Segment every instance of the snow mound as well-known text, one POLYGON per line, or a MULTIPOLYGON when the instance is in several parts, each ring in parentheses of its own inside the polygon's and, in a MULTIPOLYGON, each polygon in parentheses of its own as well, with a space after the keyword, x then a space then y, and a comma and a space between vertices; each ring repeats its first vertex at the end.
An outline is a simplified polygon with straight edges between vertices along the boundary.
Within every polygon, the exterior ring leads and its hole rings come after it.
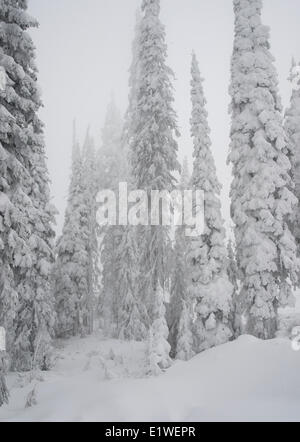
POLYGON ((11 391, 10 404, 0 409, 0 421, 102 421, 106 422, 119 421, 251 421, 300 421, 300 352, 293 351, 291 342, 285 338, 268 341, 261 341, 249 336, 244 336, 235 341, 204 352, 188 362, 177 361, 164 375, 152 378, 146 377, 145 357, 146 345, 139 343, 102 340, 97 335, 81 340, 75 339, 63 344, 62 348, 58 349, 59 358, 54 370, 31 382, 19 382, 16 375, 10 375, 9 380, 11 391), (26 399, 35 386, 37 404, 25 409, 26 399))

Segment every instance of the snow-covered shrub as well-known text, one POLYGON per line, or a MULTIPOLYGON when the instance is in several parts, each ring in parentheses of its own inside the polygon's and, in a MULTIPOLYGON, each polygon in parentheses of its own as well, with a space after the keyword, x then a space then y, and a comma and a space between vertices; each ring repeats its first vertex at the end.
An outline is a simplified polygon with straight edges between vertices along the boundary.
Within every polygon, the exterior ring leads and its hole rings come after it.
POLYGON ((154 318, 155 318, 149 333, 148 344, 149 361, 150 367, 150 372, 157 375, 162 370, 169 368, 171 365, 170 351, 171 349, 168 339, 169 332, 166 320, 166 309, 164 304, 165 294, 160 284, 159 283, 155 293, 154 318))

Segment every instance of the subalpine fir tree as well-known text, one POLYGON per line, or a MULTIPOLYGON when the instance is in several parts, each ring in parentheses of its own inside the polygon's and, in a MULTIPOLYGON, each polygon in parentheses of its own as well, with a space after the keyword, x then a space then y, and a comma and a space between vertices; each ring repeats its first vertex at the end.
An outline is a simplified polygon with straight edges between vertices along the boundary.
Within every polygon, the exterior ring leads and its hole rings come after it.
MULTIPOLYGON (((121 229, 121 238, 118 257, 120 263, 117 276, 120 302, 119 321, 119 329, 118 334, 121 339, 136 340, 144 340, 147 336, 147 331, 149 327, 149 318, 145 307, 142 301, 142 297, 139 288, 139 279, 138 266, 139 262, 138 239, 138 229, 133 226, 128 226, 121 229)), ((129 102, 125 117, 122 139, 123 157, 124 164, 127 164, 121 181, 126 181, 130 190, 133 186, 130 165, 130 152, 129 148, 133 134, 135 133, 135 126, 137 118, 137 105, 139 78, 139 47, 141 31, 141 12, 139 8, 136 14, 136 20, 133 45, 132 46, 132 62, 130 67, 129 90, 129 102)))
POLYGON ((292 93, 290 105, 286 112, 285 119, 285 128, 288 139, 288 153, 291 164, 291 174, 293 182, 295 186, 295 194, 298 199, 298 204, 295 208, 292 220, 292 232, 295 237, 298 249, 298 256, 300 253, 300 63, 297 63, 293 60, 289 79, 292 85, 292 93))
MULTIPOLYGON (((134 187, 148 192, 150 201, 150 190, 162 190, 173 191, 175 184, 173 172, 180 169, 177 159, 177 151, 178 147, 175 138, 178 134, 176 120, 176 115, 173 109, 173 90, 171 82, 172 72, 166 64, 167 48, 165 41, 165 30, 159 18, 160 10, 160 0, 143 0, 142 8, 143 14, 138 45, 138 57, 139 75, 136 106, 136 119, 132 136, 130 140, 130 160, 134 187)), ((140 227, 138 241, 140 253, 139 271, 140 291, 143 295, 150 316, 152 316, 153 302, 158 282, 165 291, 169 288, 168 262, 171 246, 168 227, 160 225, 158 226, 140 227)))
MULTIPOLYGON (((173 252, 173 266, 171 276, 170 303, 167 306, 167 318, 170 332, 169 337, 169 341, 171 345, 172 355, 176 355, 177 339, 179 323, 182 313, 183 301, 187 299, 187 287, 188 283, 187 274, 187 262, 188 240, 186 233, 186 226, 182 225, 177 227, 175 233, 175 240, 173 252)), ((191 178, 189 172, 187 158, 185 158, 183 164, 179 189, 182 192, 189 189, 190 179, 191 178)))
POLYGON ((261 22, 262 0, 234 0, 235 26, 234 50, 232 58, 230 94, 232 98, 231 111, 232 117, 230 162, 233 168, 233 180, 231 188, 232 205, 231 210, 234 223, 238 265, 241 277, 241 295, 245 324, 244 331, 263 339, 274 338, 277 328, 278 307, 286 304, 291 295, 291 282, 296 281, 299 263, 296 257, 296 244, 288 223, 297 201, 291 190, 290 173, 291 166, 287 154, 287 148, 281 112, 282 108, 278 93, 278 81, 273 57, 270 52, 269 31, 261 22))
POLYGON ((232 326, 231 322, 232 308, 232 296, 233 288, 227 277, 227 256, 224 223, 221 214, 220 192, 221 186, 217 178, 215 164, 211 150, 210 132, 207 119, 206 100, 204 96, 203 87, 198 64, 195 54, 193 54, 191 72, 192 76, 191 87, 192 108, 191 131, 194 147, 193 155, 194 159, 192 181, 193 190, 202 190, 204 194, 204 215, 205 225, 203 233, 190 238, 188 255, 189 267, 189 297, 197 303, 195 309, 197 317, 194 324, 196 345, 196 351, 201 351, 216 345, 227 342, 232 336, 232 326))
POLYGON ((37 116, 41 105, 37 82, 37 69, 35 63, 35 50, 34 45, 28 33, 28 29, 37 26, 37 22, 26 13, 27 1, 6 0, 0 2, 0 65, 6 76, 5 87, 0 90, 0 202, 0 228, 1 232, 0 251, 1 270, 0 293, 0 324, 6 328, 8 336, 8 350, 12 358, 12 368, 18 370, 29 370, 33 364, 45 369, 49 366, 50 343, 54 322, 53 300, 50 289, 50 274, 53 261, 52 243, 54 235, 52 224, 54 220, 54 210, 50 204, 48 171, 46 166, 43 133, 43 125, 37 116))
POLYGON ((54 272, 54 288, 56 303, 57 318, 56 331, 57 336, 62 337, 66 337, 87 334, 89 326, 87 309, 88 295, 88 273, 89 257, 86 248, 86 242, 87 238, 85 229, 86 211, 85 189, 83 175, 83 163, 79 145, 74 133, 72 159, 72 169, 68 200, 63 230, 62 234, 57 243, 57 257, 54 272))
POLYGON ((186 301, 182 300, 183 306, 181 313, 178 329, 177 341, 176 352, 176 359, 187 361, 191 359, 195 354, 193 350, 194 342, 192 330, 192 322, 193 318, 191 310, 191 306, 187 305, 186 301))

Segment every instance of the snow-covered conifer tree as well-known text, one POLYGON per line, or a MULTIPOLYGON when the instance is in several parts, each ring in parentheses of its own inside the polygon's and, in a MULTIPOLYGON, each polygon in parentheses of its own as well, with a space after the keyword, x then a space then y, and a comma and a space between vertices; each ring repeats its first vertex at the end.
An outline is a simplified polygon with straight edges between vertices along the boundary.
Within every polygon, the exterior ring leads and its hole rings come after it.
MULTIPOLYGON (((123 226, 107 226, 100 229, 99 236, 99 246, 101 253, 101 267, 102 271, 101 292, 99 300, 98 312, 105 332, 110 336, 117 337, 120 325, 119 319, 120 307, 120 294, 118 277, 118 273, 120 269, 120 246, 124 229, 123 226)), ((113 99, 108 107, 105 121, 102 133, 102 145, 98 153, 98 164, 99 190, 104 189, 108 189, 113 190, 117 196, 119 183, 126 175, 127 166, 122 147, 122 119, 113 99)))
POLYGON ((273 57, 270 52, 269 29, 261 22, 262 0, 234 0, 235 26, 234 49, 232 58, 230 94, 232 98, 231 111, 232 117, 230 162, 233 168, 233 180, 231 190, 232 205, 231 210, 234 223, 238 265, 241 277, 241 296, 244 316, 246 324, 244 331, 264 339, 273 338, 277 329, 277 321, 278 307, 286 303, 291 296, 291 282, 296 280, 299 263, 296 258, 296 245, 288 223, 297 201, 291 190, 290 175, 290 164, 287 153, 287 148, 281 112, 282 108, 278 93, 278 80, 273 57))
POLYGON ((101 146, 97 153, 98 175, 99 189, 108 189, 117 190, 120 178, 124 176, 124 162, 122 146, 123 121, 120 112, 117 107, 112 96, 112 98, 107 109, 104 125, 102 129, 102 134, 101 146))
POLYGON ((295 237, 298 249, 298 256, 300 253, 300 63, 297 63, 293 60, 289 79, 292 85, 292 92, 290 105, 286 112, 285 119, 285 127, 288 139, 288 148, 289 158, 291 162, 291 174, 293 182, 295 186, 295 194, 298 199, 298 204, 295 208, 292 220, 292 232, 295 237))
POLYGON ((195 299, 197 317, 194 325, 196 337, 196 351, 200 351, 228 341, 232 336, 231 318, 232 310, 232 296, 233 288, 227 277, 227 256, 224 224, 221 214, 220 192, 221 186, 217 178, 215 164, 211 149, 210 132, 207 119, 206 100, 204 96, 203 87, 198 64, 195 54, 193 54, 191 71, 192 75, 191 88, 192 107, 191 130, 194 146, 193 155, 194 159, 192 181, 193 189, 204 191, 204 206, 205 228, 202 234, 190 238, 188 255, 189 269, 189 298, 195 299))
POLYGON ((57 336, 62 337, 75 336, 79 334, 84 335, 88 330, 88 320, 86 307, 88 298, 88 267, 89 259, 86 247, 86 231, 82 229, 84 216, 86 212, 85 187, 83 184, 83 163, 79 145, 74 133, 72 156, 72 168, 67 207, 65 215, 64 225, 62 234, 57 243, 57 256, 54 273, 54 287, 56 303, 57 319, 56 330, 57 336))
MULTIPOLYGON (((172 350, 172 354, 176 355, 177 340, 178 328, 183 306, 183 300, 187 300, 187 287, 188 283, 187 276, 187 259, 188 243, 186 233, 186 225, 176 227, 175 236, 175 242, 173 252, 173 266, 171 276, 170 302, 167 308, 167 318, 170 331, 169 340, 172 350)), ((189 189, 190 179, 187 158, 185 158, 183 164, 179 188, 182 192, 189 189)))
MULTIPOLYGON (((173 90, 171 82, 172 72, 166 64, 167 48, 165 41, 165 30, 159 18, 160 10, 160 0, 143 0, 142 8, 143 15, 140 26, 140 33, 138 45, 138 54, 139 78, 137 91, 136 112, 136 120, 134 126, 134 132, 130 140, 130 160, 134 187, 149 192, 149 199, 151 190, 163 190, 172 191, 175 186, 173 171, 181 169, 177 160, 177 151, 178 147, 175 138, 178 134, 176 120, 176 115, 173 109, 173 90)), ((139 228, 139 236, 140 258, 139 267, 140 293, 142 293, 150 315, 152 315, 153 302, 158 282, 165 290, 169 288, 168 261, 171 246, 168 228, 160 225, 139 228)))
POLYGON ((27 285, 24 280, 19 285, 20 303, 15 320, 15 341, 13 351, 13 367, 19 371, 38 367, 44 370, 49 369, 51 365, 51 341, 54 336, 55 316, 55 306, 51 283, 52 268, 54 263, 54 238, 55 234, 52 227, 55 222, 56 211, 50 203, 49 177, 46 162, 42 129, 42 124, 38 119, 29 143, 33 153, 34 161, 29 169, 31 179, 28 183, 28 194, 32 201, 33 206, 27 219, 31 233, 27 243, 31 250, 31 266, 24 276, 27 280, 27 285))
POLYGON ((96 218, 96 199, 98 188, 97 178, 98 174, 96 159, 96 154, 93 140, 88 129, 82 152, 82 163, 83 173, 82 177, 83 181, 83 188, 85 205, 83 211, 82 229, 84 229, 86 233, 84 236, 85 246, 88 258, 87 273, 87 296, 88 296, 86 304, 87 327, 88 333, 92 333, 93 329, 93 321, 96 295, 99 293, 100 277, 98 266, 98 243, 97 238, 98 230, 96 218))
POLYGON ((101 240, 101 271, 102 275, 101 282, 101 290, 98 307, 98 312, 102 327, 107 336, 113 337, 117 337, 119 326, 119 313, 120 309, 119 286, 117 277, 120 265, 117 253, 119 250, 122 238, 122 231, 118 229, 118 226, 107 226, 101 240))
POLYGON ((188 307, 187 303, 183 299, 183 307, 181 313, 178 329, 177 341, 176 354, 176 358, 180 360, 187 361, 191 359, 195 354, 193 350, 194 343, 192 329, 192 317, 191 306, 188 307))
POLYGON ((138 284, 137 280, 138 276, 138 259, 136 239, 136 234, 133 226, 129 226, 124 229, 119 248, 120 262, 120 267, 118 273, 119 296, 120 302, 119 336, 121 339, 141 341, 147 338, 147 330, 145 324, 145 318, 147 317, 147 313, 141 301, 140 295, 138 291, 138 284))
POLYGON ((123 132, 123 147, 127 150, 130 144, 130 140, 134 133, 134 126, 136 121, 137 101, 138 96, 139 74, 139 47, 141 35, 141 12, 139 8, 136 13, 136 18, 134 34, 134 38, 132 46, 132 60, 129 73, 130 73, 129 80, 129 102, 125 117, 123 132))
POLYGON ((170 353, 171 349, 170 345, 167 340, 168 339, 169 331, 165 317, 166 313, 165 304, 165 294, 160 284, 158 282, 156 291, 154 295, 154 307, 153 311, 154 321, 150 329, 148 342, 149 352, 150 373, 156 375, 162 370, 169 368, 171 365, 170 353))
POLYGON ((153 330, 151 326, 148 333, 147 346, 147 348, 146 371, 149 376, 156 376, 160 375, 162 371, 158 365, 158 358, 154 349, 154 341, 153 330))
MULTIPOLYGON (((118 336, 122 339, 142 340, 146 338, 149 325, 149 319, 147 311, 142 301, 142 297, 140 291, 138 266, 139 262, 138 239, 138 229, 133 226, 128 226, 119 229, 121 236, 117 259, 120 263, 117 274, 118 288, 120 304, 118 326, 118 336)), ((130 67, 129 88, 129 102, 125 117, 122 139, 122 153, 124 164, 126 164, 122 180, 127 182, 129 189, 133 187, 131 170, 130 154, 129 148, 133 134, 135 133, 135 126, 137 119, 137 108, 139 73, 139 48, 141 33, 141 12, 138 8, 136 15, 136 19, 133 44, 132 47, 132 62, 130 67)))
POLYGON ((139 189, 153 189, 158 190, 162 189, 173 190, 175 181, 171 172, 180 169, 177 159, 178 146, 173 135, 178 135, 176 120, 176 115, 173 109, 173 90, 171 82, 172 72, 166 64, 167 48, 165 41, 165 30, 159 19, 160 7, 160 0, 143 0, 143 17, 140 25, 139 58, 139 76, 137 96, 137 113, 136 132, 131 144, 131 148, 134 154, 132 161, 134 178, 139 189), (157 173, 161 170, 162 174, 157 173))
POLYGON ((36 364, 42 368, 47 368, 50 343, 54 322, 53 300, 50 289, 50 275, 53 258, 52 250, 54 233, 52 227, 54 220, 54 210, 50 203, 48 170, 46 166, 43 133, 43 125, 37 116, 41 105, 37 81, 37 69, 35 63, 35 48, 27 29, 37 26, 37 22, 26 13, 27 1, 17 2, 13 0, 1 1, 0 14, 0 65, 6 74, 6 86, 0 93, 0 229, 1 233, 0 248, 1 275, 0 288, 0 324, 6 328, 8 336, 8 350, 12 358, 12 368, 19 370, 27 370, 31 368, 34 358, 36 364))

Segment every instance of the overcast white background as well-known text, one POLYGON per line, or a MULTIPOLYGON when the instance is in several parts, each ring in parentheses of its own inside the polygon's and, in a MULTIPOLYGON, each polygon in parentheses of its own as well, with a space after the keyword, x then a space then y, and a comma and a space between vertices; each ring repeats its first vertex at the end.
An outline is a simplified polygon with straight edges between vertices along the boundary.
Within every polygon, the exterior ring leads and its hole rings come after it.
MULTIPOLYGON (((69 181, 72 138, 72 120, 76 118, 81 142, 89 123, 98 145, 107 104, 113 91, 117 103, 123 113, 126 109, 128 92, 128 70, 131 60, 131 48, 136 10, 142 0, 29 0, 29 12, 39 20, 40 28, 31 32, 37 48, 37 61, 40 73, 39 80, 43 95, 44 107, 40 115, 45 123, 46 147, 51 179, 53 200, 60 213, 58 220, 58 232, 62 225, 69 181)), ((162 0, 162 20, 166 27, 169 56, 168 63, 175 73, 176 110, 178 114, 178 121, 182 136, 179 140, 180 158, 187 154, 191 158, 192 146, 189 134, 190 100, 190 69, 191 53, 194 49, 199 59, 202 75, 205 79, 205 93, 208 101, 209 121, 212 133, 213 151, 216 160, 219 178, 223 184, 223 213, 229 227, 229 201, 230 171, 226 164, 229 142, 230 120, 228 113, 230 99, 228 92, 230 73, 230 60, 233 43, 234 22, 232 0, 162 0)), ((275 57, 280 81, 280 92, 285 106, 289 103, 290 87, 287 80, 292 55, 300 60, 300 0, 264 0, 263 22, 271 27, 271 38, 272 52, 275 57)))

